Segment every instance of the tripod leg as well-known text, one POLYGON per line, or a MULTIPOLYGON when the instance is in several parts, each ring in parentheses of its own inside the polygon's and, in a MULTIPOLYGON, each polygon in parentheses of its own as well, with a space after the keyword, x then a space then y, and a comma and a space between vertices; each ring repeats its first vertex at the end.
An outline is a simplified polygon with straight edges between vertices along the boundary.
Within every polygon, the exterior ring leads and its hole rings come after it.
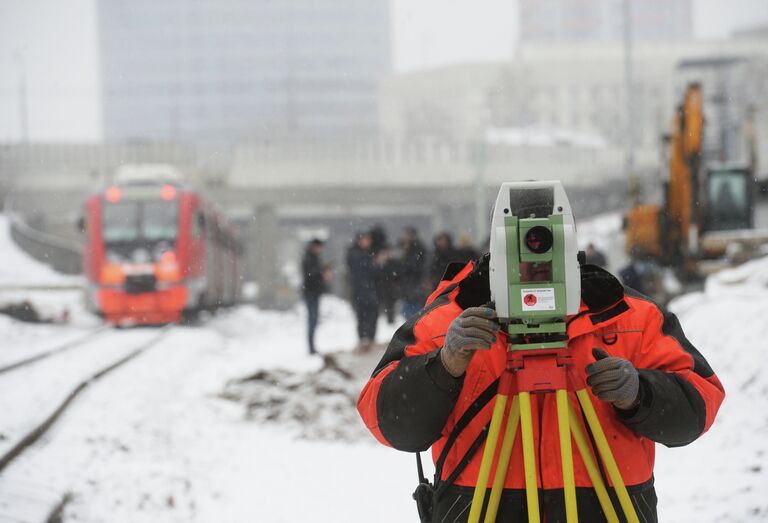
POLYGON ((568 392, 564 389, 558 389, 556 393, 559 436, 565 501, 566 515, 566 519, 567 523, 577 523, 578 519, 575 486, 571 437, 571 432, 569 428, 569 417, 568 413, 569 405, 568 392))
POLYGON ((623 511, 628 523, 640 523, 630 499, 616 462, 601 426, 599 420, 586 390, 582 389, 576 392, 579 401, 593 435, 594 439, 604 463, 609 477, 613 485, 623 511))
POLYGON ((493 461, 495 454, 499 434, 504 415, 508 397, 507 395, 499 393, 496 397, 491 421, 479 472, 468 519, 468 523, 478 523, 483 506, 488 482, 493 461))
POLYGON ((539 523, 540 519, 538 497, 537 474, 534 449, 530 393, 528 392, 519 392, 522 439, 523 448, 526 495, 529 523, 539 523))
POLYGON ((569 405, 570 428, 590 479, 608 523, 620 523, 612 502, 611 501, 590 449, 585 435, 573 407, 569 405))
POLYGON ((516 394, 512 401, 499 457, 493 484, 484 521, 484 523, 493 523, 496 519, 499 504, 505 480, 508 473, 509 462, 520 418, 519 398, 516 394))

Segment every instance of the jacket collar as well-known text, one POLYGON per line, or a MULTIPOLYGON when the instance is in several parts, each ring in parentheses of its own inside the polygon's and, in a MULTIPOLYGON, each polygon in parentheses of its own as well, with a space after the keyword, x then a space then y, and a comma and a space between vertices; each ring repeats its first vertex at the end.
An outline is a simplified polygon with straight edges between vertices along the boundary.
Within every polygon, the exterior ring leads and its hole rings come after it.
POLYGON ((589 264, 581 265, 581 297, 583 302, 591 312, 596 312, 601 311, 615 304, 624 298, 624 289, 622 284, 612 274, 598 266, 589 264))
POLYGON ((581 295, 582 301, 579 313, 568 319, 568 334, 572 338, 605 326, 614 322, 621 316, 633 308, 624 298, 624 288, 617 278, 605 270, 595 265, 586 264, 581 266, 581 295))

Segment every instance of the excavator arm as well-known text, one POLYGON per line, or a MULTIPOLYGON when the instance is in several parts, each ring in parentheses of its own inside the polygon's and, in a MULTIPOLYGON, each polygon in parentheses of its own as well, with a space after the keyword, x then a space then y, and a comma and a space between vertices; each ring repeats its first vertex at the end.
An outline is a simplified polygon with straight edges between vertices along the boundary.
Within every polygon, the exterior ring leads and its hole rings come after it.
POLYGON ((674 114, 668 144, 668 179, 665 185, 664 202, 660 205, 636 205, 628 212, 626 220, 626 250, 631 256, 655 259, 666 265, 678 265, 684 263, 689 243, 689 234, 694 224, 698 226, 699 220, 698 210, 694 208, 695 196, 698 191, 698 172, 700 164, 704 122, 701 89, 698 84, 692 84, 687 87, 683 103, 674 114))

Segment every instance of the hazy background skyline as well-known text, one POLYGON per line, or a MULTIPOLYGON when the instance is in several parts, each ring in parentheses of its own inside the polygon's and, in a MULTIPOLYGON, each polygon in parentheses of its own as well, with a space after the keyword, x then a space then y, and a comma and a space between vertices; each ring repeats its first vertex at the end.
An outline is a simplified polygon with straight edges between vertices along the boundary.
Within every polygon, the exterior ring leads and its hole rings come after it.
MULTIPOLYGON (((62 3, 39 0, 0 0, 0 141, 18 141, 22 134, 19 113, 23 109, 19 101, 22 89, 26 89, 27 135, 31 141, 99 141, 102 136, 95 0, 68 0, 62 3), (25 85, 21 87, 22 71, 25 85)), ((393 72, 403 72, 463 62, 512 60, 518 36, 517 3, 503 0, 477 0, 473 2, 441 2, 437 0, 392 0, 392 42, 393 72)), ((768 23, 768 3, 763 0, 737 0, 727 3, 716 0, 693 0, 693 34, 696 39, 715 39, 727 37, 733 30, 768 23)))

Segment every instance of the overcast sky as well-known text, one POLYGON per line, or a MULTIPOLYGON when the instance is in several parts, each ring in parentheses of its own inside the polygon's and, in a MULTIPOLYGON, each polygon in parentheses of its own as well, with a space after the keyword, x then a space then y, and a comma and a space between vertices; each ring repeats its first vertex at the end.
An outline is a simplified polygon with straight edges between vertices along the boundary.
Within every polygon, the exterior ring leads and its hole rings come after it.
MULTIPOLYGON (((95 0, 0 0, 0 142, 18 140, 21 135, 19 94, 20 72, 23 66, 27 85, 28 134, 31 140, 96 141, 100 136, 98 66, 96 43, 95 0)), ((516 2, 507 0, 393 0, 393 45, 394 67, 398 72, 452 63, 482 60, 504 60, 512 56, 517 36, 516 2)), ((697 38, 723 38, 735 28, 768 22, 768 0, 694 0, 694 33, 697 38)))

